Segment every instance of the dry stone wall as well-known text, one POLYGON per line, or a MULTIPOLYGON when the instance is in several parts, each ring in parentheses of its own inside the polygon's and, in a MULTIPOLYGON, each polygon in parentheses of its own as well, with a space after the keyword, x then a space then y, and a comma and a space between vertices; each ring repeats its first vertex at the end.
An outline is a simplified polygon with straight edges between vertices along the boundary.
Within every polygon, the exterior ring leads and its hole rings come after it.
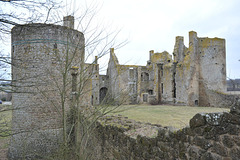
POLYGON ((230 113, 225 112, 223 113, 208 113, 196 114, 190 121, 190 126, 179 130, 176 130, 158 125, 146 124, 127 119, 126 117, 118 116, 111 116, 103 117, 97 124, 96 130, 90 139, 92 144, 91 148, 93 159, 123 159, 146 160, 144 159, 152 160, 171 159, 212 160, 210 159, 219 160, 228 159, 237 160, 240 156, 240 106, 236 105, 232 108, 230 113))

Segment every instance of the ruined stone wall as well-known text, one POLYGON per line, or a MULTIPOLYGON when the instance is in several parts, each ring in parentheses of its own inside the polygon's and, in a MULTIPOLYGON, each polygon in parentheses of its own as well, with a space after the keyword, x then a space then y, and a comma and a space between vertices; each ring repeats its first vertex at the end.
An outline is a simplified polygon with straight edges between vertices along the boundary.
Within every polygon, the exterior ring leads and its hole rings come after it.
POLYGON ((226 94, 227 93, 211 90, 206 90, 205 92, 206 94, 202 102, 200 101, 201 102, 200 105, 203 104, 203 106, 209 106, 213 107, 218 106, 224 108, 229 108, 233 105, 234 105, 238 97, 239 99, 240 97, 240 95, 236 95, 226 94))
POLYGON ((183 57, 179 55, 185 54, 184 55, 183 61, 179 61, 176 66, 176 74, 175 78, 176 84, 176 103, 188 105, 192 106, 194 105, 198 105, 199 97, 199 87, 198 83, 199 71, 199 63, 197 53, 198 44, 197 41, 197 36, 196 32, 191 31, 193 32, 189 32, 189 48, 186 48, 183 43, 177 41, 182 41, 182 39, 177 38, 176 41, 177 45, 175 45, 175 50, 174 54, 176 55, 177 60, 181 60, 183 58, 179 58, 177 57, 183 57), (183 54, 182 51, 183 47, 185 49, 183 54))
POLYGON ((188 77, 188 73, 190 73, 186 71, 188 71, 188 67, 187 67, 182 64, 177 64, 176 67, 176 78, 175 76, 176 84, 176 103, 179 104, 183 104, 187 105, 188 101, 188 96, 185 95, 188 95, 187 89, 189 84, 188 79, 185 77, 188 77), (185 71, 187 72, 184 72, 185 71))
POLYGON ((174 64, 170 63, 163 66, 163 68, 162 87, 163 85, 162 99, 164 103, 169 103, 173 102, 173 65, 174 64))
POLYGON ((110 50, 110 57, 108 65, 107 74, 109 78, 109 86, 108 91, 111 95, 111 99, 112 97, 113 99, 118 96, 120 92, 119 85, 120 85, 119 78, 119 71, 118 67, 119 63, 117 58, 114 52, 114 50, 112 47, 110 50))
POLYGON ((134 121, 121 116, 110 116, 104 117, 97 123, 97 127, 93 135, 90 136, 89 148, 91 148, 91 159, 137 159, 142 160, 146 159, 150 160, 171 159, 180 159, 184 160, 191 159, 199 159, 203 160, 218 159, 227 159, 238 160, 240 156, 240 106, 234 106, 229 114, 228 112, 221 113, 208 113, 196 114, 190 121, 190 126, 176 131, 172 130, 169 128, 158 125, 145 124, 134 121))
POLYGON ((176 37, 176 41, 174 49, 174 61, 177 63, 176 68, 176 74, 175 78, 176 84, 176 102, 185 104, 189 105, 214 106, 215 104, 210 105, 211 103, 210 101, 215 99, 210 99, 209 90, 222 92, 226 92, 226 62, 225 43, 225 39, 215 38, 198 38, 196 32, 192 31, 189 34, 189 48, 186 48, 183 43, 183 37, 176 37))
POLYGON ((189 55, 187 55, 187 49, 184 44, 184 38, 179 36, 175 38, 177 39, 176 40, 173 53, 174 59, 174 63, 175 61, 176 65, 174 69, 175 71, 175 76, 172 78, 175 78, 176 88, 175 86, 176 95, 175 99, 176 103, 181 104, 187 104, 188 99, 187 98, 187 90, 189 83, 187 78, 189 75, 190 64, 189 55))
POLYGON ((152 59, 151 62, 154 63, 163 63, 163 64, 172 62, 172 57, 168 52, 164 51, 165 52, 158 53, 154 53, 151 58, 152 59))
POLYGON ((139 69, 138 71, 139 66, 131 65, 119 65, 118 70, 119 75, 119 79, 120 85, 119 83, 120 93, 118 93, 122 96, 120 101, 122 101, 121 104, 124 100, 125 102, 123 103, 130 104, 135 104, 137 103, 138 91, 138 87, 139 87, 138 83, 140 83, 140 80, 138 75, 139 73, 139 69))
POLYGON ((184 37, 180 36, 177 36, 175 42, 173 54, 175 63, 176 62, 180 62, 183 61, 186 53, 185 52, 186 46, 185 48, 184 41, 184 37))
POLYGON ((14 134, 11 139, 9 154, 11 159, 18 159, 23 156, 31 158, 31 156, 39 154, 39 157, 48 153, 52 152, 56 149, 57 143, 62 133, 62 121, 61 94, 66 88, 65 104, 66 108, 68 108, 67 102, 70 100, 71 82, 70 68, 73 66, 79 66, 84 60, 84 37, 82 33, 66 27, 47 24, 28 24, 15 26, 12 30, 12 79, 14 90, 12 101, 13 107, 12 129, 14 134), (63 86, 64 80, 66 82, 65 88, 63 86))
POLYGON ((115 99, 117 103, 131 104, 135 104, 139 102, 140 91, 141 75, 141 66, 131 65, 121 65, 119 64, 113 48, 112 47, 110 54, 110 58, 107 73, 108 78, 109 82, 108 81, 109 87, 109 94, 113 97, 111 98, 115 99))
POLYGON ((160 96, 161 92, 161 81, 160 77, 161 79, 160 75, 161 71, 160 66, 159 67, 156 63, 152 63, 152 72, 151 70, 152 74, 153 85, 152 88, 153 86, 153 91, 156 98, 156 101, 159 103, 161 100, 161 94, 160 96))
POLYGON ((184 61, 177 63, 176 68, 175 83, 176 81, 176 103, 179 104, 183 104, 187 105, 188 103, 188 88, 190 84, 190 79, 191 75, 190 70, 190 66, 191 60, 189 55, 186 55, 184 59, 184 61))
MULTIPOLYGON (((225 41, 224 39, 216 38, 199 38, 198 40, 198 44, 199 48, 198 48, 200 69, 199 73, 200 73, 199 79, 200 103, 201 106, 213 106, 215 105, 214 100, 211 95, 211 91, 224 92, 226 91, 226 58, 225 45, 225 41)), ((224 99, 221 100, 224 101, 224 99)))
MULTIPOLYGON (((155 71, 153 69, 155 66, 153 64, 149 64, 151 65, 143 66, 139 67, 139 80, 138 85, 139 83, 139 88, 138 95, 140 100, 138 101, 141 103, 148 103, 153 100, 154 101, 156 101, 156 94, 157 94, 155 89, 156 87, 156 80, 155 71)), ((153 55, 153 52, 152 53, 153 55)))
POLYGON ((83 65, 84 67, 84 69, 82 73, 78 73, 80 74, 78 82, 80 82, 79 86, 80 96, 80 105, 86 107, 88 107, 94 105, 98 105, 99 103, 99 65, 97 64, 87 64, 87 63, 83 65))
POLYGON ((92 96, 91 98, 93 102, 92 105, 98 105, 100 103, 99 98, 99 92, 100 90, 99 85, 100 87, 99 81, 100 83, 99 78, 100 78, 99 75, 99 65, 97 64, 93 64, 93 69, 94 67, 92 74, 93 74, 91 80, 92 78, 92 96))
POLYGON ((138 66, 129 66, 128 69, 128 75, 129 73, 128 77, 129 81, 128 82, 128 86, 130 98, 130 102, 131 104, 135 104, 137 103, 138 91, 138 83, 140 83, 140 80, 138 74, 139 73, 138 70, 138 66))
POLYGON ((103 88, 104 87, 109 88, 109 83, 108 85, 109 80, 108 75, 99 75, 99 81, 100 79, 99 83, 100 81, 99 88, 103 88))
POLYGON ((99 104, 101 104, 105 103, 107 99, 111 98, 111 94, 109 90, 109 79, 108 75, 99 75, 99 92, 98 90, 99 94, 99 104))
POLYGON ((190 31, 189 34, 189 46, 188 50, 190 53, 189 52, 190 63, 189 76, 191 77, 187 77, 189 80, 189 85, 187 89, 188 95, 188 105, 192 106, 196 105, 196 107, 199 103, 199 68, 198 51, 198 40, 197 33, 193 31, 190 31))
MULTIPOLYGON (((130 91, 129 84, 137 82, 138 84, 134 87, 130 88, 136 88, 137 99, 135 96, 132 100, 125 102, 128 103, 135 101, 142 103, 149 103, 149 96, 157 101, 157 103, 174 103, 179 105, 202 106, 217 106, 214 97, 210 95, 211 91, 224 92, 226 91, 226 63, 225 40, 218 38, 201 38, 197 37, 197 33, 193 31, 189 31, 189 47, 187 48, 184 44, 184 38, 179 36, 176 39, 173 55, 174 59, 172 57, 168 52, 156 53, 152 50, 149 53, 149 59, 146 66, 123 65, 119 65, 116 55, 112 52, 109 64, 109 72, 111 75, 109 86, 111 89, 111 94, 115 97, 121 94, 121 92, 126 95, 126 92, 130 91), (138 83, 136 78, 130 79, 130 67, 138 67, 138 69, 134 69, 134 75, 138 76, 138 83), (117 77, 114 81, 113 77, 117 77), (145 77, 149 77, 146 81, 145 77)), ((133 98, 130 94, 129 99, 133 98)), ((220 100, 224 102, 224 99, 220 100)))
POLYGON ((166 103, 173 100, 172 97, 172 67, 173 63, 172 57, 169 53, 165 51, 160 53, 154 53, 154 51, 150 51, 150 64, 148 65, 149 67, 150 77, 150 81, 152 81, 150 87, 153 88, 155 99, 156 99, 158 103, 166 103))
POLYGON ((200 67, 201 79, 208 89, 224 92, 226 91, 226 56, 225 45, 225 41, 224 39, 216 38, 198 38, 198 51, 200 56, 199 61, 200 59, 200 67))

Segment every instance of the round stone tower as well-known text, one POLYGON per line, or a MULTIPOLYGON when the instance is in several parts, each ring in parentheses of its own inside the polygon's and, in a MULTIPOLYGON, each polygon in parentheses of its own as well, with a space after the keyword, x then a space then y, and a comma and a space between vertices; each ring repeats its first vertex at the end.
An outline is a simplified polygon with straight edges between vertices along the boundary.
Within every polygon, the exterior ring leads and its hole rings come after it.
MULTIPOLYGON (((84 61, 84 48, 85 44, 84 35, 80 32, 73 29, 73 25, 66 25, 69 24, 75 24, 68 22, 63 26, 48 24, 28 24, 15 26, 12 30, 12 82, 14 91, 12 100, 13 108, 12 128, 14 136, 12 136, 9 151, 9 159, 33 158, 36 157, 41 158, 48 153, 54 152, 58 147, 62 137, 62 117, 65 112, 62 107, 64 104, 65 110, 70 97, 71 85, 70 67, 75 66, 80 66, 84 61)), ((73 20, 73 17, 68 16, 65 20, 73 20)))

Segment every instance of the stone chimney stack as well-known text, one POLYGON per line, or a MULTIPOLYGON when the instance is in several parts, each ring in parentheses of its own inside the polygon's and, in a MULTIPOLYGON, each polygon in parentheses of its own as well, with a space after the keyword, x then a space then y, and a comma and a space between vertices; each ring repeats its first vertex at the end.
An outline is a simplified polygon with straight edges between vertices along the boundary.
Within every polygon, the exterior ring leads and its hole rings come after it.
POLYGON ((97 64, 98 64, 98 56, 95 56, 95 60, 94 63, 97 64))
POLYGON ((65 26, 69 28, 74 29, 74 17, 70 15, 69 16, 63 17, 63 26, 65 26))
POLYGON ((114 53, 114 48, 110 48, 110 53, 114 53))
POLYGON ((154 50, 150 50, 149 53, 149 60, 152 61, 152 57, 154 53, 154 50))

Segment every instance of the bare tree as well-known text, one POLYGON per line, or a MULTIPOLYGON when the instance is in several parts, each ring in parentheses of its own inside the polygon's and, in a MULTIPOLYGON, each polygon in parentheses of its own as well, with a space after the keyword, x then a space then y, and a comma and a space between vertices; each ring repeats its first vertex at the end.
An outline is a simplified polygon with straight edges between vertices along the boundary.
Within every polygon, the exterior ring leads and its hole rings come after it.
MULTIPOLYGON (((44 21, 42 20, 45 19, 45 21, 49 19, 49 15, 52 10, 58 9, 61 7, 59 3, 54 0, 42 0, 38 1, 28 0, 0 0, 0 40, 1 44, 0 57, 0 83, 6 83, 9 85, 0 85, 0 91, 7 92, 14 92, 12 91, 11 82, 11 71, 10 71, 12 63, 11 62, 11 57, 9 52, 7 49, 10 42, 10 40, 11 28, 15 25, 44 21)), ((9 107, 8 109, 2 109, 1 112, 9 111, 9 107)), ((6 122, 4 122, 0 124, 6 124, 6 122)), ((2 134, 0 134, 1 138, 2 134)))
MULTIPOLYGON (((66 19, 66 27, 60 27, 50 24, 45 24, 48 22, 54 22, 54 24, 60 24, 63 12, 59 9, 58 11, 51 11, 56 8, 54 3, 46 4, 37 3, 48 11, 43 16, 41 13, 39 18, 32 20, 34 16, 24 19, 12 17, 6 21, 0 20, 5 26, 6 30, 12 25, 17 25, 12 30, 12 60, 8 62, 12 65, 13 77, 12 76, 13 101, 13 132, 12 143, 22 140, 21 144, 12 145, 10 151, 14 151, 17 147, 21 146, 22 155, 17 155, 21 157, 35 156, 45 158, 40 153, 43 149, 39 147, 33 152, 28 151, 33 147, 29 141, 37 137, 41 143, 52 140, 50 134, 56 133, 62 147, 58 147, 60 155, 64 159, 69 159, 70 154, 76 159, 87 159, 91 156, 91 152, 87 152, 86 147, 89 143, 88 139, 94 129, 95 123, 98 119, 115 109, 124 101, 123 97, 116 107, 111 107, 114 102, 109 94, 106 96, 104 105, 94 106, 91 102, 93 89, 99 92, 97 88, 97 81, 100 69, 97 61, 109 52, 109 48, 118 48, 126 44, 126 41, 118 43, 117 37, 120 32, 119 30, 110 30, 101 24, 91 25, 96 17, 97 5, 85 6, 85 10, 77 17, 78 7, 70 13, 75 16, 75 24, 82 33, 73 30, 71 22, 66 19), (38 22, 43 20, 44 24, 29 23, 32 22, 38 22), (21 21, 29 24, 26 25, 18 25, 21 21), (95 61, 90 59, 96 55, 95 61), (48 38, 44 37, 48 34, 48 38)), ((12 3, 13 7, 21 2, 31 3, 35 4, 35 1, 11 1, 3 3, 12 3)), ((39 7, 32 7, 36 10, 28 10, 35 15, 41 11, 39 7)), ((100 103, 97 99, 95 104, 100 103)), ((71 15, 67 18, 73 18, 71 15)))
MULTIPOLYGON (((13 87, 15 86, 7 85, 2 86, 3 82, 5 84, 11 84, 11 65, 13 65, 9 51, 10 37, 11 29, 14 25, 18 25, 27 23, 46 22, 51 21, 51 17, 49 16, 55 9, 59 9, 61 7, 59 3, 54 0, 42 0, 38 1, 30 0, 0 0, 0 46, 0 84, 1 82, 0 89, 1 92, 14 92, 13 87)), ((12 126, 8 118, 11 117, 11 112, 15 110, 10 107, 1 106, 0 109, 1 118, 0 119, 0 137, 8 137, 14 134, 19 134, 24 131, 14 132, 12 132, 11 127, 12 126)))

